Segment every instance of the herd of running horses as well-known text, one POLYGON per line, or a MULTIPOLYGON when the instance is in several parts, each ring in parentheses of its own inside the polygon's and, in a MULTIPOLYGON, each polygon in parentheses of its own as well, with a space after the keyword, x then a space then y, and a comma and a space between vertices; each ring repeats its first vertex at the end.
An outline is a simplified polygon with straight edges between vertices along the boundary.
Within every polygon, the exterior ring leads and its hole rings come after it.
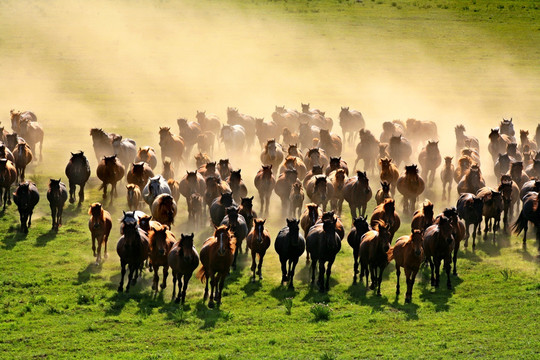
MULTIPOLYGON (((455 155, 442 157, 439 149, 437 126, 434 122, 411 119, 384 122, 378 139, 367 127, 361 112, 342 106, 339 116, 340 136, 334 130, 337 126, 324 112, 303 103, 301 111, 276 106, 269 121, 241 113, 235 108, 228 108, 226 124, 215 115, 197 112, 195 121, 178 119, 178 134, 169 127, 159 127, 159 152, 152 146, 138 147, 134 140, 96 128, 90 130, 97 163, 95 173, 102 183, 103 203, 93 202, 89 210, 92 248, 97 264, 107 257, 107 243, 112 227, 112 217, 105 208, 117 195, 117 183, 125 181, 127 201, 120 229, 121 237, 116 246, 121 264, 121 278, 118 291, 124 291, 125 273, 129 269, 126 293, 147 266, 154 275, 152 290, 166 287, 169 267, 173 276, 173 298, 184 303, 189 279, 199 266, 196 276, 206 284, 204 295, 209 307, 219 306, 226 276, 234 269, 245 239, 245 253, 252 252, 252 281, 261 280, 264 256, 272 244, 265 218, 277 215, 287 222, 274 239, 274 247, 281 263, 282 282, 292 289, 296 265, 304 251, 311 266, 311 281, 322 292, 328 292, 332 266, 346 233, 341 218, 344 200, 348 203, 353 221, 347 239, 354 256, 353 282, 363 281, 379 295, 383 271, 391 260, 395 261, 399 295, 401 267, 405 273, 407 287, 405 301, 410 302, 417 272, 424 261, 431 266, 431 286, 439 287, 441 262, 447 278, 447 288, 451 288, 451 266, 453 261, 453 275, 457 275, 456 262, 461 240, 467 248, 470 235, 474 250, 483 219, 485 237, 503 228, 506 234, 511 227, 518 234, 524 231, 524 247, 529 223, 535 224, 537 242, 540 238, 540 210, 538 205, 540 186, 540 156, 536 149, 540 141, 540 123, 533 138, 527 130, 521 130, 517 141, 512 119, 504 120, 488 134, 488 149, 492 159, 495 184, 486 187, 480 160, 480 139, 467 135, 464 125, 455 126, 456 145, 455 155), (181 234, 179 238, 170 230, 179 211, 177 203, 185 198, 187 211, 182 211, 190 230, 196 231, 209 224, 214 228, 213 235, 206 240, 199 252, 194 248, 194 233, 181 234), (260 158, 255 160, 261 166, 252 180, 259 196, 259 216, 243 179, 242 169, 228 159, 234 155, 244 165, 258 143, 261 149, 260 158), (449 206, 436 216, 432 201, 425 200, 417 210, 416 200, 427 190, 431 190, 438 172, 443 186, 443 206, 450 205, 452 184, 456 183, 459 197, 455 206, 449 206), (392 241, 402 222, 396 206, 396 189, 403 199, 402 217, 411 219, 411 233, 392 241), (381 184, 375 194, 376 206, 368 221, 367 206, 373 195, 368 176, 381 184), (342 157, 343 147, 356 148, 356 157, 352 171, 342 157), (279 197, 282 206, 269 207, 273 192, 279 197), (217 149, 228 157, 213 161, 217 149), (163 270, 162 284, 158 284, 160 266, 163 270), (364 171, 356 170, 362 159, 364 171), (148 204, 150 215, 141 210, 148 204), (196 166, 190 165, 194 155, 196 166)), ((34 113, 10 110, 12 132, 0 127, 0 188, 4 210, 11 202, 11 186, 16 185, 13 199, 20 213, 21 231, 28 233, 34 208, 40 197, 36 184, 25 180, 25 168, 35 157, 38 143, 42 160, 43 128, 34 113)), ((57 231, 62 224, 62 211, 67 200, 74 204, 79 184, 78 205, 84 201, 84 188, 92 172, 85 153, 73 152, 65 170, 69 185, 50 179, 47 197, 51 209, 52 229, 57 231)))

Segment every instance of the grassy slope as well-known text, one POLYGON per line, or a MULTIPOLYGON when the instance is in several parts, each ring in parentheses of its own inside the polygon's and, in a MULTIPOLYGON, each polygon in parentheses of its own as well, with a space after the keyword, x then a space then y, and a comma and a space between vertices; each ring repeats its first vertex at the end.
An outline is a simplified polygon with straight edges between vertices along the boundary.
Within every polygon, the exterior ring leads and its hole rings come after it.
MULTIPOLYGON (((88 199, 81 210, 68 206, 64 219, 65 225, 57 236, 49 232, 48 208, 43 192, 31 233, 25 237, 17 233, 17 216, 14 207, 10 207, 0 222, 2 264, 0 268, 0 330, 0 356, 7 358, 49 356, 53 358, 178 358, 215 358, 219 356, 234 358, 311 358, 324 355, 341 358, 478 356, 532 358, 540 353, 539 330, 534 320, 540 316, 538 264, 533 242, 523 251, 519 238, 499 239, 499 245, 481 241, 477 251, 464 250, 458 262, 459 277, 454 279, 455 291, 430 289, 426 270, 416 284, 411 305, 403 305, 403 295, 395 299, 395 273, 391 264, 387 269, 380 299, 362 286, 351 287, 352 256, 346 242, 333 270, 331 292, 327 295, 320 295, 308 287, 308 272, 302 260, 298 270, 297 291, 291 294, 278 286, 280 277, 277 256, 270 250, 263 269, 265 277, 262 283, 250 284, 247 259, 242 262, 243 269, 228 280, 223 306, 220 310, 209 310, 201 302, 203 287, 192 279, 185 309, 170 303, 170 288, 154 299, 150 291, 150 274, 127 295, 115 293, 119 278, 118 261, 114 249, 119 228, 113 228, 109 260, 101 267, 93 266, 85 210, 90 202, 101 199, 94 179, 88 199), (316 302, 327 302, 332 310, 329 321, 316 322, 309 309, 316 302), (292 315, 286 315, 282 300, 293 296, 292 315), (511 272, 506 281, 501 271, 511 272)), ((370 36, 392 49, 396 38, 422 43, 451 70, 470 75, 480 72, 479 81, 486 79, 479 59, 493 57, 500 46, 507 55, 512 48, 520 57, 502 57, 501 61, 538 80, 538 32, 534 2, 512 2, 514 9, 463 2, 426 1, 386 3, 367 1, 363 3, 310 1, 297 3, 254 1, 237 3, 245 14, 303 23, 309 31, 298 36, 300 41, 309 33, 330 38, 345 47, 354 43, 360 49, 370 36), (459 61, 445 59, 452 50, 441 46, 440 39, 451 34, 456 39, 444 42, 460 50, 459 61), (468 46, 471 34, 479 35, 477 47, 468 46), (364 33, 357 39, 353 35, 356 30, 364 33), (497 46, 492 44, 493 38, 501 39, 497 46)), ((48 34, 22 33, 2 39, 2 49, 18 58, 30 46, 36 47, 34 57, 45 61, 33 69, 58 69, 54 95, 71 98, 76 105, 71 110, 114 121, 119 115, 137 116, 122 108, 126 100, 100 78, 92 75, 75 60, 65 59, 66 66, 58 67, 64 49, 56 49, 48 34), (41 41, 46 41, 48 53, 42 53, 41 41)), ((62 163, 34 168, 39 188, 46 189, 46 178, 60 175, 62 163)), ((116 130, 151 143, 156 139, 115 123, 116 130)), ((479 89, 490 94, 489 99, 496 99, 498 90, 489 82, 479 89)), ((269 220, 273 238, 282 224, 281 220, 273 218, 269 220)), ((73 139, 68 146, 89 148, 89 142, 73 139)), ((122 197, 113 210, 113 217, 119 218, 124 201, 122 197)), ((210 231, 206 229, 197 234, 198 248, 210 231)), ((15 26, 16 21, 5 16, 0 26, 15 26)), ((229 3, 222 2, 215 6, 226 13, 231 10, 229 3)), ((178 233, 187 227, 183 218, 175 228, 178 233)), ((53 156, 64 152, 47 148, 46 155, 53 156)), ((387 54, 378 47, 379 62, 387 54)), ((165 4, 164 8, 174 13, 175 5, 165 4)), ((332 55, 343 55, 347 51, 339 49, 332 55)), ((389 63, 387 71, 393 72, 395 63, 389 63)), ((347 149, 347 160, 352 157, 353 149, 347 149)), ((399 234, 405 234, 409 228, 405 224, 399 234)), ((149 88, 148 96, 159 101, 149 88)), ((11 64, 3 53, 2 62, 11 64)), ((86 132, 87 124, 79 125, 86 132)))

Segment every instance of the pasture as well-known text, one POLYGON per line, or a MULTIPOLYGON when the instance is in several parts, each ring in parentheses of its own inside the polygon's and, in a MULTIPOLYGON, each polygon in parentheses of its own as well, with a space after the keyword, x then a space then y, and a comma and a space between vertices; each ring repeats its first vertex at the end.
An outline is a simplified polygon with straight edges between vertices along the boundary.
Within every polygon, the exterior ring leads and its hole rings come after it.
MULTIPOLYGON (((267 225, 272 241, 262 269, 264 280, 251 283, 251 256, 240 255, 238 269, 227 278, 221 308, 210 310, 202 300, 204 287, 194 276, 189 284, 185 306, 172 302, 172 280, 156 297, 151 289, 153 274, 145 270, 141 280, 127 293, 117 293, 121 267, 115 251, 122 211, 127 209, 125 183, 118 183, 119 195, 112 207, 105 206, 112 214, 113 226, 109 242, 109 258, 100 266, 94 264, 88 227, 89 204, 102 200, 89 130, 96 126, 159 149, 158 126, 169 126, 177 133, 176 119, 183 116, 193 121, 197 110, 216 113, 224 123, 228 105, 267 120, 276 105, 298 108, 307 101, 334 119, 334 131, 341 135, 337 119, 341 105, 361 110, 369 128, 378 139, 383 121, 413 117, 437 122, 442 156, 454 154, 454 126, 463 122, 468 133, 480 139, 482 166, 489 187, 497 185, 487 148, 489 129, 497 126, 502 118, 513 117, 516 127, 534 131, 539 121, 538 94, 540 90, 540 5, 535 1, 490 2, 453 0, 275 1, 91 1, 6 1, 0 2, 0 124, 9 130, 9 109, 33 110, 45 130, 43 161, 29 165, 26 176, 37 184, 41 197, 28 234, 20 233, 17 209, 13 204, 0 215, 0 356, 4 358, 246 359, 261 358, 290 359, 409 358, 538 358, 540 354, 540 277, 537 244, 531 231, 525 249, 520 236, 499 234, 495 243, 480 237, 475 251, 461 247, 453 290, 430 287, 429 268, 420 269, 410 304, 404 304, 404 279, 401 295, 395 296, 395 270, 393 262, 385 269, 380 298, 362 284, 352 285, 353 269, 352 250, 344 240, 333 268, 328 294, 311 287, 304 254, 297 267, 294 292, 280 285, 281 270, 272 242, 286 222, 280 215, 279 197, 273 195, 267 225), (71 153, 82 149, 90 161, 92 173, 82 207, 66 203, 61 230, 51 232, 50 209, 45 195, 49 178, 66 180, 64 170, 71 153)), ((215 150, 214 160, 229 157, 234 168, 241 168, 250 195, 255 195, 255 211, 260 205, 252 180, 260 166, 258 143, 248 152, 227 155, 222 145, 215 150)), ((434 190, 421 195, 435 203, 435 215, 458 199, 454 183, 450 202, 441 201, 442 185, 437 171, 434 190)), ((173 229, 174 234, 192 233, 183 197, 173 229)), ((195 247, 199 250, 213 229, 207 224, 195 233, 195 247)), ((356 145, 345 145, 342 158, 352 167, 356 145)), ((394 238, 410 233, 410 217, 402 216, 402 225, 394 238)), ((347 235, 351 224, 349 207, 345 204, 342 218, 347 235)), ((196 168, 192 157, 176 171, 177 175, 196 168)), ((369 174, 372 191, 379 189, 378 175, 369 174)), ((367 204, 369 216, 375 205, 374 198, 367 204)), ((401 195, 397 195, 398 211, 402 213, 401 195)))

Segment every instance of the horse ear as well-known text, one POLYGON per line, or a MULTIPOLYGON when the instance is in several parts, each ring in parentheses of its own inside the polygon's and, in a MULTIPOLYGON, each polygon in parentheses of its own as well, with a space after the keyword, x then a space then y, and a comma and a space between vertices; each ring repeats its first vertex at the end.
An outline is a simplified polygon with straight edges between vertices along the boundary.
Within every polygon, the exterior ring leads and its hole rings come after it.
POLYGON ((194 233, 192 232, 190 235, 190 237, 194 237, 194 233))
POLYGON ((249 199, 252 200, 254 199, 254 196, 253 196, 249 199))

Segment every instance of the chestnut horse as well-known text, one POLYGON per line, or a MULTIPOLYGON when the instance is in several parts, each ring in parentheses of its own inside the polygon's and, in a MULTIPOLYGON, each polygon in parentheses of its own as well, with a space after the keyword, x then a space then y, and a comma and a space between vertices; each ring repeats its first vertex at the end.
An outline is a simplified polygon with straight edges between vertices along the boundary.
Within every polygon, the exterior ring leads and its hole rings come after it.
POLYGON ((417 273, 424 259, 422 230, 417 229, 413 229, 411 234, 407 236, 401 236, 396 243, 387 253, 389 262, 393 259, 395 262, 397 282, 396 289, 396 295, 399 295, 400 291, 400 286, 399 281, 401 272, 400 268, 404 267, 407 288, 405 298, 405 303, 410 303, 412 299, 412 291, 417 273))
POLYGON ((230 177, 226 180, 233 194, 233 198, 236 202, 240 202, 242 197, 246 197, 248 192, 247 188, 242 179, 241 173, 241 169, 237 169, 239 170, 232 171, 230 177))
POLYGON ((264 165, 271 165, 276 173, 280 165, 284 158, 284 153, 282 148, 280 144, 278 144, 274 138, 267 140, 263 150, 260 156, 261 163, 264 165))
POLYGON ((143 267, 145 261, 149 255, 150 246, 146 231, 139 228, 137 216, 136 218, 132 212, 129 213, 123 212, 124 215, 121 224, 123 234, 120 238, 117 244, 117 253, 120 259, 121 267, 121 280, 117 291, 122 293, 124 285, 124 278, 126 271, 126 266, 129 267, 128 281, 125 289, 128 293, 131 285, 135 285, 138 277, 143 267))
POLYGON ((194 271, 199 265, 199 256, 193 244, 194 234, 192 233, 188 235, 181 234, 181 239, 176 243, 175 243, 168 255, 168 264, 172 271, 173 279, 173 291, 172 298, 175 299, 176 285, 178 282, 178 295, 175 300, 176 303, 185 303, 186 291, 190 280, 194 271))
MULTIPOLYGON (((157 163, 157 156, 155 151, 153 147, 148 146, 144 146, 146 147, 139 148, 137 154, 135 158, 135 162, 144 162, 149 165, 152 170, 156 169, 157 163)), ((169 161, 169 167, 170 165, 170 159, 169 161)), ((163 161, 164 162, 168 160, 163 161)))
POLYGON ((325 129, 321 129, 319 133, 319 147, 325 150, 329 157, 337 157, 341 156, 342 151, 342 147, 343 147, 341 138, 337 135, 330 133, 330 131, 325 129))
POLYGON ((102 182, 100 189, 103 189, 103 199, 105 199, 107 195, 107 185, 111 184, 111 197, 110 202, 112 205, 113 198, 117 196, 116 183, 122 180, 124 176, 125 170, 124 166, 117 158, 115 154, 111 156, 104 156, 97 166, 96 172, 97 176, 102 182))
POLYGON ((154 220, 159 222, 170 227, 174 224, 174 219, 177 213, 177 205, 172 195, 168 194, 161 194, 157 196, 152 204, 151 209, 152 216, 154 220))
POLYGON ((441 171, 440 176, 443 187, 442 200, 446 200, 446 195, 450 199, 451 190, 454 179, 453 177, 454 173, 454 167, 452 163, 453 157, 446 156, 444 159, 445 161, 444 167, 441 171))
POLYGON ((200 282, 206 282, 204 296, 205 301, 208 297, 208 284, 210 279, 211 289, 208 307, 213 309, 214 305, 214 296, 218 306, 220 305, 225 279, 229 273, 234 257, 236 250, 236 240, 233 234, 227 226, 221 225, 215 229, 213 236, 207 239, 203 245, 200 252, 200 260, 202 265, 196 276, 202 281, 200 282))
POLYGON ((20 182, 25 182, 25 170, 28 164, 32 161, 33 157, 32 152, 30 148, 26 143, 22 142, 23 143, 18 143, 16 147, 13 152, 15 163, 14 163, 17 170, 19 176, 20 182))
POLYGON ((458 183, 457 188, 458 194, 469 193, 476 193, 480 188, 485 187, 485 182, 482 175, 480 168, 477 164, 473 164, 458 183))
POLYGON ((176 239, 173 233, 169 231, 169 226, 165 225, 159 225, 151 229, 148 234, 149 244, 149 257, 152 267, 154 275, 153 278, 152 289, 156 292, 158 291, 159 277, 159 267, 163 267, 163 280, 161 286, 160 284, 161 289, 165 289, 167 284, 168 270, 169 266, 168 261, 168 256, 173 246, 176 242, 176 239))
POLYGON ((143 189, 147 183, 149 178, 154 177, 154 174, 149 164, 145 162, 141 161, 141 162, 131 164, 131 167, 127 173, 126 179, 129 184, 133 184, 137 185, 141 189, 143 189))
POLYGON ((330 201, 332 210, 337 212, 338 215, 341 216, 344 197, 343 189, 348 178, 344 169, 339 169, 331 172, 328 176, 328 181, 332 184, 333 192, 330 201))
POLYGON ((69 202, 74 204, 75 200, 75 194, 76 186, 79 185, 79 205, 83 202, 85 198, 84 193, 84 189, 87 182, 90 177, 91 173, 90 166, 88 160, 82 151, 75 153, 71 153, 71 158, 66 166, 65 173, 68 178, 69 184, 69 196, 70 194, 69 202))
POLYGON ((5 211, 7 205, 11 205, 11 185, 17 181, 17 173, 16 169, 14 165, 10 160, 4 159, 0 159, 0 200, 2 200, 2 194, 3 196, 3 211, 5 211))
POLYGON ((395 199, 385 199, 383 203, 379 204, 374 210, 372 214, 370 224, 373 228, 380 220, 384 221, 385 225, 388 230, 390 234, 390 243, 393 239, 393 237, 401 225, 400 218, 398 214, 395 209, 395 199))
POLYGON ((169 127, 160 127, 159 133, 160 139, 159 143, 161 150, 161 157, 162 163, 167 156, 172 161, 174 168, 178 168, 179 163, 183 161, 183 157, 185 150, 185 145, 184 140, 182 137, 172 134, 169 127))
POLYGON ((196 122, 190 121, 184 118, 178 118, 177 122, 179 129, 179 135, 184 139, 185 147, 185 152, 188 157, 197 141, 198 136, 202 133, 202 129, 200 124, 196 122))
POLYGON ((369 288, 373 290, 377 289, 376 294, 380 297, 380 287, 382 282, 383 272, 388 264, 388 259, 387 252, 389 251, 391 242, 391 237, 388 225, 382 220, 377 220, 371 230, 366 232, 362 237, 359 249, 361 271, 360 269, 360 280, 361 282, 364 276, 366 277, 366 288, 368 287, 369 277, 371 275, 371 283, 369 288))
POLYGON ((37 156, 36 147, 37 143, 41 144, 40 145, 40 162, 43 161, 42 147, 43 143, 44 133, 42 126, 37 122, 26 119, 20 121, 20 128, 18 131, 19 135, 26 140, 32 152, 37 156))
POLYGON ((290 195, 290 212, 293 218, 302 216, 301 215, 304 199, 304 191, 301 183, 294 183, 290 195))
POLYGON ((426 200, 423 205, 422 209, 418 210, 414 212, 411 224, 411 229, 413 230, 417 229, 423 232, 430 226, 433 224, 434 220, 433 204, 428 200, 426 200))
POLYGON ((175 174, 174 169, 170 160, 168 158, 163 161, 163 170, 161 174, 166 180, 173 179, 175 178, 175 174))
POLYGON ((411 165, 409 166, 405 166, 405 172, 399 178, 397 182, 397 187, 398 191, 402 194, 404 198, 403 203, 403 213, 408 214, 412 213, 416 207, 416 201, 418 196, 422 194, 425 188, 425 184, 423 179, 418 174, 418 170, 416 165, 411 165))
POLYGON ((369 130, 365 129, 361 129, 359 132, 360 141, 356 147, 356 153, 357 157, 354 164, 354 170, 356 170, 357 163, 361 160, 363 160, 364 166, 364 170, 374 173, 377 156, 379 152, 379 141, 375 137, 369 130))
POLYGON ((393 163, 391 158, 385 157, 378 160, 381 167, 380 178, 381 181, 386 181, 390 186, 392 197, 395 196, 395 192, 397 181, 399 178, 399 172, 397 166, 393 163))
POLYGON ((268 215, 269 213, 270 198, 276 184, 276 181, 272 172, 272 165, 267 166, 263 165, 261 169, 257 173, 254 179, 254 184, 259 194, 261 207, 260 208, 260 213, 268 215))
POLYGON ((215 134, 219 134, 221 127, 221 123, 219 117, 213 114, 206 114, 206 111, 196 111, 196 118, 200 125, 203 132, 209 131, 215 134))
POLYGON ((323 211, 326 211, 327 203, 332 199, 334 190, 333 185, 325 175, 316 175, 307 183, 306 188, 306 192, 311 201, 316 204, 322 207, 323 211))
POLYGON ((253 229, 249 233, 246 238, 247 246, 251 251, 252 261, 251 272, 252 270, 252 281, 255 281, 256 273, 259 277, 259 281, 263 279, 262 272, 262 266, 265 254, 271 243, 271 239, 268 230, 263 227, 267 219, 255 218, 253 221, 253 229), (257 256, 259 260, 259 264, 257 266, 256 260, 257 256))
POLYGON ((424 237, 423 246, 426 259, 429 263, 431 271, 431 285, 437 287, 439 286, 440 278, 440 269, 441 261, 444 261, 444 269, 447 275, 447 288, 452 289, 450 273, 451 268, 452 252, 454 249, 454 241, 452 233, 453 229, 451 220, 444 216, 440 216, 437 224, 428 227, 424 233, 424 237))
POLYGON ((281 284, 288 282, 288 288, 294 290, 293 280, 296 266, 300 256, 305 252, 305 239, 299 232, 299 220, 295 219, 286 219, 288 225, 280 230, 275 240, 274 247, 280 259, 282 275, 281 284))
POLYGON ((128 207, 130 211, 134 211, 139 209, 139 204, 142 200, 142 196, 141 191, 138 185, 132 184, 128 184, 127 186, 126 184, 127 194, 126 192, 128 207))
POLYGON ((104 209, 100 203, 93 203, 90 207, 88 214, 90 215, 88 226, 92 237, 92 246, 93 256, 96 257, 96 265, 99 265, 101 261, 101 249, 104 245, 104 258, 108 258, 107 247, 108 240, 112 226, 112 219, 110 213, 104 209), (96 241, 97 243, 97 253, 96 250, 96 241))
POLYGON ((347 237, 347 241, 353 250, 353 257, 354 261, 353 272, 354 272, 353 279, 353 284, 356 284, 359 271, 359 255, 361 239, 363 235, 371 229, 367 220, 368 219, 361 216, 354 219, 352 227, 350 232, 347 237))
POLYGON ((52 230, 57 232, 62 223, 62 217, 63 209, 65 202, 68 198, 68 192, 65 184, 61 182, 61 179, 50 179, 49 186, 47 193, 47 197, 50 207, 51 211, 52 223, 52 230))

